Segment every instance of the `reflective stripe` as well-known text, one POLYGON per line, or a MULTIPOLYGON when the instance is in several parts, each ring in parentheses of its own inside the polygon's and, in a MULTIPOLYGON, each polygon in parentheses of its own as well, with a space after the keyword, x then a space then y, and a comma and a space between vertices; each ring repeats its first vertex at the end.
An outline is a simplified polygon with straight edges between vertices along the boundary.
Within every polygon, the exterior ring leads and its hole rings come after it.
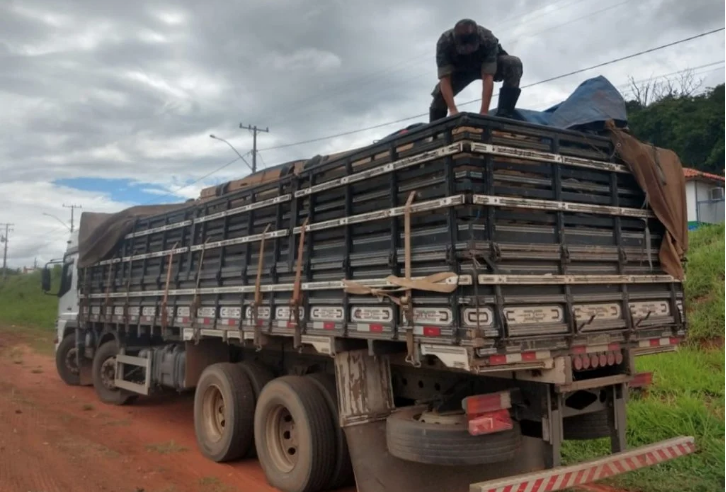
POLYGON ((556 491, 589 483, 619 474, 650 466, 695 452, 696 448, 693 437, 679 437, 615 454, 602 458, 574 465, 484 482, 471 484, 469 490, 473 492, 483 492, 556 491))

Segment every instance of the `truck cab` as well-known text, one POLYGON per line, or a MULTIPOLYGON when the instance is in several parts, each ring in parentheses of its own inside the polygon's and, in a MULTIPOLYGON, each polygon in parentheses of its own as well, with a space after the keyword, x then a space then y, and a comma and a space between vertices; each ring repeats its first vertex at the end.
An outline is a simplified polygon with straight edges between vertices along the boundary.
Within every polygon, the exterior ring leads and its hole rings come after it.
POLYGON ((78 319, 79 304, 77 275, 78 247, 79 236, 77 230, 72 232, 67 242, 67 247, 62 259, 49 261, 45 266, 41 274, 43 292, 47 295, 53 295, 58 297, 58 309, 55 324, 56 336, 54 340, 57 368, 60 376, 66 383, 74 385, 79 384, 78 363, 76 355, 76 331, 78 319), (56 292, 52 292, 52 269, 60 265, 60 281, 56 292))

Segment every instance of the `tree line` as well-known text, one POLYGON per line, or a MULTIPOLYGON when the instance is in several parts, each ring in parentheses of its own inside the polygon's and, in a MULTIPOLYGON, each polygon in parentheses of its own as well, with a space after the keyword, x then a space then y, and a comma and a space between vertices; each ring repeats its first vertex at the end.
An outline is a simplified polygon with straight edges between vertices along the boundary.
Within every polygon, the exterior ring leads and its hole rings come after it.
POLYGON ((632 80, 626 104, 630 129, 635 137, 660 147, 670 149, 677 153, 684 166, 719 175, 724 175, 725 150, 724 137, 725 130, 724 121, 724 83, 701 91, 701 81, 695 79, 691 73, 686 72, 678 78, 638 83, 632 80))

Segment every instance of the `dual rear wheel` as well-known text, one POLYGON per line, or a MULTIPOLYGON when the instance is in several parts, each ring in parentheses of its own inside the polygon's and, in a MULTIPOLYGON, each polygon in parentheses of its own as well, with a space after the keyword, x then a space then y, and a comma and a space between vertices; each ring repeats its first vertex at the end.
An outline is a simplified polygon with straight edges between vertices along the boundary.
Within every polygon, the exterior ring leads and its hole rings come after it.
POLYGON ((199 449, 207 457, 215 461, 227 461, 256 454, 270 484, 285 492, 315 492, 337 488, 350 482, 352 478, 352 468, 343 432, 337 421, 337 399, 334 381, 326 375, 296 376, 285 376, 274 379, 268 370, 258 364, 245 362, 240 364, 222 363, 207 367, 202 374, 196 388, 194 411, 195 428, 199 449))

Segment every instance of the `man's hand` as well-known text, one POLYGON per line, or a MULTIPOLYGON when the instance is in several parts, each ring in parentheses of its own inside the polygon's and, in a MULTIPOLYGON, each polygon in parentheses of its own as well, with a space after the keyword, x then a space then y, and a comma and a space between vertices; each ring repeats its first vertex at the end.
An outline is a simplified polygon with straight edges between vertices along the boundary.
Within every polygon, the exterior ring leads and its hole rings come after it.
POLYGON ((449 111, 450 116, 454 116, 459 114, 459 112, 457 108, 455 106, 453 109, 452 107, 449 111))

